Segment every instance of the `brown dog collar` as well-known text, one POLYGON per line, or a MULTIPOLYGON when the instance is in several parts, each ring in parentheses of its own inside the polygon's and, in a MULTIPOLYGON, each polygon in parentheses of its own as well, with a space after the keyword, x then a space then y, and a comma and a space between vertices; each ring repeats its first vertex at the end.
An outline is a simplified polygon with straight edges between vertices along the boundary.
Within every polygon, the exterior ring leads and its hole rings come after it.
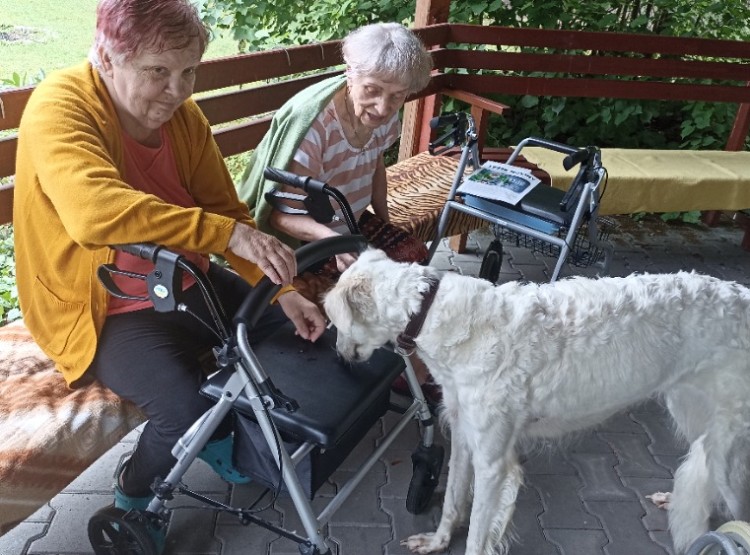
POLYGON ((398 335, 397 340, 396 351, 403 356, 410 356, 416 349, 415 339, 419 335, 425 320, 427 313, 433 302, 439 287, 440 279, 430 278, 430 285, 428 290, 423 296, 419 312, 412 315, 404 332, 398 335))

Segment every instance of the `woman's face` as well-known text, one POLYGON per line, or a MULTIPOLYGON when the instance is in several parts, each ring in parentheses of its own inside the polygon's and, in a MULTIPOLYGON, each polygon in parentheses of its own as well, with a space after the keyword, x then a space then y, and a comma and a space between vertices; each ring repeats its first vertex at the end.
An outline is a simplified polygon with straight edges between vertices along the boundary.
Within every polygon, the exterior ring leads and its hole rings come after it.
POLYGON ((355 117, 365 126, 371 129, 376 128, 384 124, 402 107, 409 92, 408 87, 399 81, 392 81, 370 76, 352 77, 349 83, 350 88, 349 93, 353 106, 355 117))
POLYGON ((105 53, 100 52, 105 81, 118 113, 122 125, 126 132, 136 140, 145 141, 154 136, 160 127, 170 119, 181 104, 192 95, 196 70, 201 58, 199 43, 196 39, 185 48, 168 50, 160 52, 145 51, 124 62, 115 63, 105 53))

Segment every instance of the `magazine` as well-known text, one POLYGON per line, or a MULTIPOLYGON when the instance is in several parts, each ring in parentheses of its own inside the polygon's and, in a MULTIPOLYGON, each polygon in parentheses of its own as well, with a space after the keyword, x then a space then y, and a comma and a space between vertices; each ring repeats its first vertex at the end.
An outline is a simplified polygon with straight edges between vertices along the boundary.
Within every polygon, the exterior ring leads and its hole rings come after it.
POLYGON ((473 195, 487 199, 500 201, 510 204, 515 205, 541 181, 533 175, 530 170, 492 161, 487 161, 480 168, 464 180, 457 190, 458 193, 473 195))

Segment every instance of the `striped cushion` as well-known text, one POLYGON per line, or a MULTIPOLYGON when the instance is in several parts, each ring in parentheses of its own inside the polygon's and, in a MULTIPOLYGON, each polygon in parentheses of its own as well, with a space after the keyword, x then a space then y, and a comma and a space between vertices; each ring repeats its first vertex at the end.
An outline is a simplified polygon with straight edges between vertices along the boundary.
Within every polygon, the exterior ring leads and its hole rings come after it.
POLYGON ((122 400, 109 390, 96 383, 74 390, 69 389, 60 373, 55 370, 53 362, 41 351, 22 322, 17 321, 0 328, 0 455, 0 535, 31 514, 69 484, 72 480, 144 419, 137 407, 122 400))
MULTIPOLYGON (((407 230, 424 241, 431 241, 434 237, 438 221, 456 172, 458 163, 456 159, 445 156, 434 156, 424 152, 387 168, 388 192, 388 206, 392 223, 407 230)), ((488 225, 482 220, 453 210, 444 237, 462 234, 488 225)))

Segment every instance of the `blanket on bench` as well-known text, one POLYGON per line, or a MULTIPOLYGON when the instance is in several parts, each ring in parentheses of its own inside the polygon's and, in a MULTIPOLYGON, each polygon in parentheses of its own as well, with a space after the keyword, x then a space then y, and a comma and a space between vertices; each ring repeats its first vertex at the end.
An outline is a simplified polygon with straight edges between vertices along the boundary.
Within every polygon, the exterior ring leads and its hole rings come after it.
POLYGON ((69 389, 50 359, 41 351, 22 322, 18 321, 0 328, 0 534, 4 533, 34 512, 63 489, 93 462, 145 419, 134 405, 123 401, 109 390, 97 384, 74 390, 69 389))
MULTIPOLYGON (((641 212, 680 212, 698 210, 741 210, 750 208, 750 151, 691 151, 603 148, 602 153, 602 163, 608 173, 606 188, 600 207, 600 214, 629 214, 641 212)), ((562 166, 563 154, 539 147, 525 147, 521 153, 527 161, 535 164, 550 175, 552 184, 556 188, 567 189, 575 175, 578 167, 566 172, 562 166)))
MULTIPOLYGON (((438 222, 458 167, 458 160, 448 156, 432 156, 427 152, 423 152, 386 168, 388 187, 388 205, 391 223, 405 229, 423 241, 431 241, 434 237, 438 222)), ((485 221, 453 210, 444 237, 463 234, 489 225, 485 221)))

